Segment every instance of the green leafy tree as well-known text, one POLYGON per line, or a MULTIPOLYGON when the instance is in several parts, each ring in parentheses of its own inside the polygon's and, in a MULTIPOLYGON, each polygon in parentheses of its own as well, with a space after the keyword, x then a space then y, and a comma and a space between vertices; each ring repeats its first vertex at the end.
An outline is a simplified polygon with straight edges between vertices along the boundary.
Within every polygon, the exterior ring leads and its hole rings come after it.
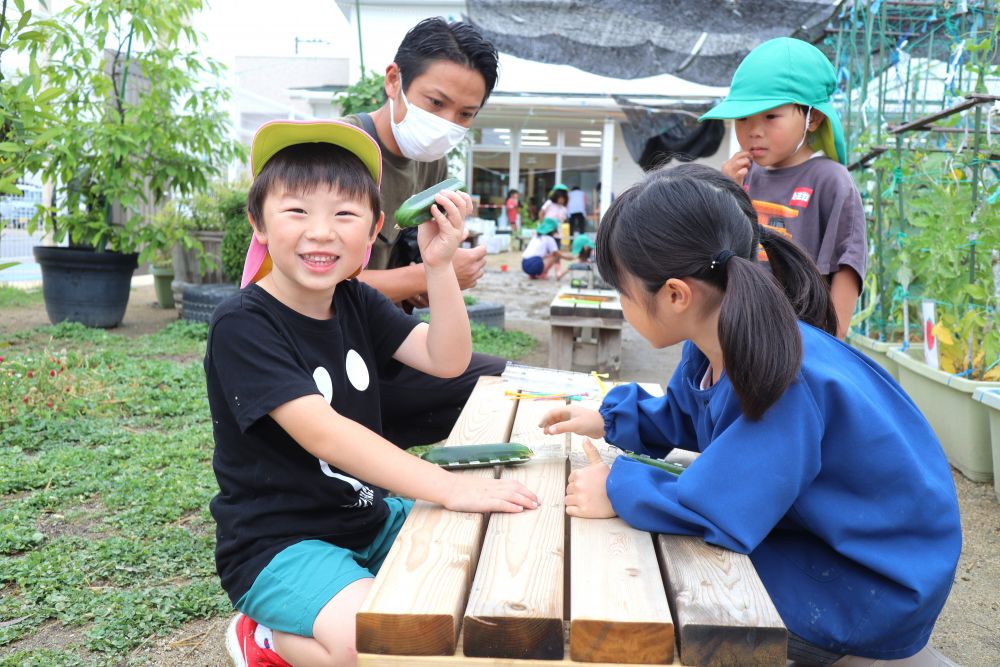
POLYGON ((44 53, 45 62, 36 66, 44 84, 64 91, 52 103, 64 130, 52 140, 40 173, 57 187, 52 208, 36 216, 33 227, 42 223, 58 243, 68 235, 71 243, 110 251, 133 252, 143 243, 141 205, 157 206, 170 195, 186 197, 203 190, 233 160, 243 155, 241 146, 230 137, 228 117, 222 106, 230 93, 219 85, 205 84, 204 80, 218 80, 223 65, 198 53, 199 34, 191 25, 193 17, 202 9, 203 0, 76 0, 61 13, 40 24, 46 40, 31 47, 32 58, 44 53), (124 213, 112 218, 116 206, 124 213))
POLYGON ((44 42, 44 34, 30 10, 25 10, 23 0, 1 0, 0 5, 0 194, 22 194, 17 184, 22 177, 41 168, 50 141, 62 133, 51 104, 63 91, 59 86, 44 87, 41 79, 35 49, 44 42), (29 53, 28 72, 4 76, 2 65, 6 54, 29 53))
POLYGON ((384 89, 384 76, 373 72, 366 72, 357 82, 348 87, 344 93, 339 97, 341 108, 341 115, 345 116, 363 112, 373 111, 381 106, 385 100, 384 89))

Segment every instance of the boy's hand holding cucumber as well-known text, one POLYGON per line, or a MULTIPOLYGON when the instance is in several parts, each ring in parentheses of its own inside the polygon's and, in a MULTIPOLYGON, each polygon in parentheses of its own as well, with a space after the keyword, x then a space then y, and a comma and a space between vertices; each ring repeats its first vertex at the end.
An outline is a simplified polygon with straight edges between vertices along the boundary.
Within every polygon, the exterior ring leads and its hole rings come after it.
POLYGON ((450 263, 455 251, 465 234, 465 218, 472 213, 472 201, 470 196, 463 192, 465 186, 459 179, 450 178, 434 186, 409 198, 396 210, 395 217, 397 227, 403 228, 421 225, 418 231, 418 243, 423 261, 428 267, 435 268, 450 263))

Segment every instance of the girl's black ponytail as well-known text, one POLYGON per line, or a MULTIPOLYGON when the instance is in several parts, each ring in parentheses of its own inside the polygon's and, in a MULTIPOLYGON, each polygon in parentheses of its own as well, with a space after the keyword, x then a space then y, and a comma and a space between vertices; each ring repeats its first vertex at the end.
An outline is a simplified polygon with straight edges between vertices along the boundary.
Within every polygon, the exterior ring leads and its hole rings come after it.
POLYGON ((652 304, 652 298, 669 278, 695 278, 721 290, 718 330, 725 369, 745 415, 757 420, 779 399, 798 374, 802 357, 802 343, 797 320, 801 320, 834 334, 836 321, 827 286, 810 258, 795 245, 760 226, 749 197, 739 185, 715 170, 692 162, 651 172, 638 184, 622 193, 614 202, 598 228, 596 256, 601 278, 620 291, 632 284, 627 275, 638 279, 652 304), (756 262, 758 241, 768 254, 772 268, 771 274, 756 262))
POLYGON ((832 335, 836 335, 837 327, 837 319, 830 295, 829 286, 810 257, 790 240, 761 226, 760 242, 767 255, 772 273, 782 287, 787 298, 799 319, 832 335))
POLYGON ((758 266, 754 259, 733 256, 727 263, 725 269, 725 289, 722 296, 718 324, 718 334, 723 356, 724 367, 734 391, 739 399, 741 410, 748 418, 757 419, 781 396, 797 375, 802 360, 802 344, 795 311, 773 278, 758 266))

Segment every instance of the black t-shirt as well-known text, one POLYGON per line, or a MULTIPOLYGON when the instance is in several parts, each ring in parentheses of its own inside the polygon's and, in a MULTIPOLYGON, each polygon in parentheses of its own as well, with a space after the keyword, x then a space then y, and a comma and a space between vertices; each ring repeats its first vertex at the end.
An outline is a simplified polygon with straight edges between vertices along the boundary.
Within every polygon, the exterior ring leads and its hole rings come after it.
POLYGON ((294 311, 254 284, 219 305, 212 318, 204 363, 216 444, 213 465, 220 489, 209 505, 217 524, 216 562, 222 585, 235 604, 274 556, 284 548, 307 539, 320 539, 348 548, 367 546, 381 528, 387 516, 383 491, 351 477, 311 455, 278 426, 268 413, 289 401, 311 394, 322 394, 337 412, 381 434, 378 374, 420 320, 408 316, 376 290, 356 280, 339 283, 333 299, 335 314, 330 320, 315 320, 294 311))

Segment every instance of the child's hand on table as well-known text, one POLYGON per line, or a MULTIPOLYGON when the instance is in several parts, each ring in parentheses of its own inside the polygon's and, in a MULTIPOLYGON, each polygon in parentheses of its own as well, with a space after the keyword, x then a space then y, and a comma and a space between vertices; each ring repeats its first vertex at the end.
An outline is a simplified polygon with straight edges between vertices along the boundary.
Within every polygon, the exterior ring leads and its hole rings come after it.
POLYGON ((600 454, 589 438, 585 438, 582 443, 588 459, 588 466, 573 471, 569 476, 565 500, 566 513, 570 516, 588 518, 609 518, 617 516, 607 496, 606 485, 610 469, 602 459, 600 454))
POLYGON ((553 409, 545 415, 539 425, 546 434, 553 435, 569 432, 594 438, 602 438, 604 434, 604 419, 597 411, 577 406, 568 405, 553 409))

